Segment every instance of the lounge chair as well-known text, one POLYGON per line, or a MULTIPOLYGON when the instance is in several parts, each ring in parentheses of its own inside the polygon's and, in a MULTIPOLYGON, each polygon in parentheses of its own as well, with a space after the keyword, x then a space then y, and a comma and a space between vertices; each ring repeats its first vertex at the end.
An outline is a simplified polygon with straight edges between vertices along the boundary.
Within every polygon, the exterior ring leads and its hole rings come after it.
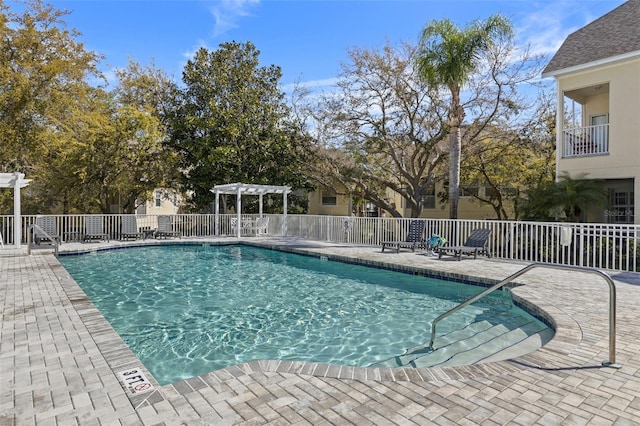
POLYGON ((155 233, 155 238, 179 237, 181 236, 180 232, 173 230, 172 218, 169 216, 158 216, 158 227, 155 233))
POLYGON ((417 248, 426 248, 426 243, 424 237, 425 222, 422 220, 412 220, 409 225, 409 230, 406 239, 403 241, 386 241, 382 242, 382 253, 388 247, 395 248, 398 253, 401 247, 410 248, 413 252, 417 248))
POLYGON ((137 220, 135 216, 126 216, 122 216, 120 240, 137 239, 144 237, 144 233, 138 230, 137 224, 137 220))
POLYGON ((490 258, 490 254, 487 249, 488 239, 491 233, 491 229, 474 229, 462 246, 446 246, 438 248, 438 256, 440 259, 444 255, 450 255, 456 257, 460 261, 462 257, 462 254, 473 255, 475 260, 478 254, 484 254, 490 258))
POLYGON ((86 216, 85 219, 85 232, 83 238, 83 242, 98 241, 109 241, 109 238, 108 234, 104 232, 103 221, 103 216, 86 216))
POLYGON ((34 241, 37 245, 44 241, 48 241, 52 243, 56 242, 59 244, 61 243, 61 239, 60 235, 58 231, 56 219, 54 216, 37 216, 35 225, 34 230, 34 241))

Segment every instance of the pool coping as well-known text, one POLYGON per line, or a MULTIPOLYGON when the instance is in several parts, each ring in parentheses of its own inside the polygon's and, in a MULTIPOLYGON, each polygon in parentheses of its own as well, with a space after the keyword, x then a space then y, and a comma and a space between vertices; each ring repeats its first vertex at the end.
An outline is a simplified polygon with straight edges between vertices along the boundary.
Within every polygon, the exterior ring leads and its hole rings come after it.
MULTIPOLYGON (((572 353, 582 340, 582 333, 576 321, 553 305, 537 297, 533 289, 519 282, 509 287, 515 300, 529 312, 533 312, 555 329, 555 335, 546 345, 526 355, 508 360, 469 365, 421 368, 395 367, 354 367, 295 361, 269 360, 252 361, 213 371, 188 379, 161 386, 110 325, 60 263, 56 261, 51 267, 76 311, 114 374, 134 367, 142 370, 154 387, 152 391, 134 394, 125 391, 134 409, 163 402, 168 394, 188 394, 208 386, 219 386, 231 378, 260 373, 291 373, 318 377, 370 381, 395 381, 426 382, 456 380, 517 373, 526 368, 553 368, 555 364, 548 360, 561 359, 572 353)), ((328 253, 322 247, 305 240, 296 244, 290 244, 291 240, 239 240, 214 238, 216 239, 145 241, 120 242, 116 245, 87 243, 82 245, 69 245, 60 251, 61 255, 75 255, 108 250, 115 250, 134 247, 174 245, 246 245, 317 257, 326 257, 332 260, 375 267, 457 281, 478 282, 487 286, 499 281, 488 277, 438 271, 427 267, 413 267, 385 261, 361 259, 347 254, 328 253)))

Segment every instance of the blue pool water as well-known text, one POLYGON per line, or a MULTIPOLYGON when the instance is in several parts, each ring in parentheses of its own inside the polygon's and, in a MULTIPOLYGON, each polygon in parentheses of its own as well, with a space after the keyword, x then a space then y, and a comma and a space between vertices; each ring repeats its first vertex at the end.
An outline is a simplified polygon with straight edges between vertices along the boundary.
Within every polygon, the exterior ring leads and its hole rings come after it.
MULTIPOLYGON (((283 359, 357 366, 366 366, 392 357, 429 340, 431 319, 481 291, 480 287, 275 251, 243 246, 185 246, 173 245, 108 251, 79 256, 61 256, 60 262, 161 385, 166 384, 243 362, 262 359, 283 359)), ((459 329, 481 317, 498 323, 510 316, 530 316, 514 306, 508 294, 496 291, 439 324, 438 334, 459 329)))

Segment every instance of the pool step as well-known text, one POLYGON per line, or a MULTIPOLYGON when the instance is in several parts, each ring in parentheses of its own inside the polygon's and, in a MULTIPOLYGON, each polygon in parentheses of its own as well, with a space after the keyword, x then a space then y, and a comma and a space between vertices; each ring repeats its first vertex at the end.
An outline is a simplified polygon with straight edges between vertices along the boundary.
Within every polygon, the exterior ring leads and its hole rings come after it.
POLYGON ((508 326, 503 324, 493 324, 487 321, 479 321, 459 330, 437 337, 434 351, 429 351, 428 344, 410 349, 407 353, 376 364, 376 366, 400 367, 404 366, 423 367, 470 364, 507 359, 528 353, 547 342, 553 335, 552 331, 539 322, 523 319, 519 322, 511 322, 508 326))
POLYGON ((530 347, 532 343, 544 340, 538 335, 548 329, 537 322, 533 321, 522 324, 517 328, 510 329, 501 324, 495 326, 464 341, 455 343, 446 347, 436 347, 435 351, 427 355, 414 360, 412 366, 419 367, 460 365, 486 362, 490 359, 499 360, 516 357, 537 349, 530 347), (437 354, 440 350, 443 354, 437 354))
POLYGON ((485 358, 480 362, 490 362, 510 359, 527 354, 541 347, 551 340, 555 333, 552 329, 546 328, 536 333, 531 335, 516 345, 508 347, 485 358))

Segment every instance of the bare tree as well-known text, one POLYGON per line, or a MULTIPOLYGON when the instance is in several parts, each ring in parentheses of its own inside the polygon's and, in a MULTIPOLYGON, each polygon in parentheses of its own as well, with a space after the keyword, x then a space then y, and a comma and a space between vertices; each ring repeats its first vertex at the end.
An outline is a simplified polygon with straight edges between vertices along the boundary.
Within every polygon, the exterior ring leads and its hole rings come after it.
MULTIPOLYGON (((325 186, 340 184, 354 194, 399 217, 403 212, 388 199, 388 189, 402 195, 414 218, 419 216, 436 183, 449 184, 446 161, 450 156, 450 101, 448 93, 437 86, 428 86, 415 65, 416 47, 406 44, 397 49, 387 44, 380 52, 358 49, 350 50, 350 62, 344 65, 335 92, 315 98, 306 94, 306 99, 317 99, 297 109, 300 124, 306 122, 316 141, 316 161, 311 163, 314 181, 325 186)), ((544 91, 538 99, 535 95, 541 85, 534 81, 541 71, 542 59, 520 49, 508 38, 486 48, 467 81, 460 97, 460 106, 465 112, 465 123, 460 127, 461 151, 467 159, 461 163, 461 174, 466 184, 473 180, 488 187, 489 198, 475 197, 491 206, 498 217, 505 218, 513 210, 521 187, 526 187, 534 177, 530 172, 525 176, 517 170, 538 171, 544 175, 550 157, 547 122, 550 105, 544 91), (504 185, 511 178, 513 185, 504 185)), ((450 201, 446 194, 442 194, 444 201, 450 201)))
POLYGON ((526 189, 539 186, 540 182, 552 182, 555 175, 555 112, 554 108, 555 98, 551 98, 548 92, 541 92, 534 105, 526 109, 520 114, 513 114, 512 120, 497 120, 498 124, 482 126, 482 131, 476 134, 473 141, 464 147, 464 155, 461 168, 461 181, 469 183, 473 182, 484 188, 484 192, 477 192, 469 194, 481 203, 488 205, 494 210, 497 219, 518 218, 523 194, 526 189))
POLYGON ((343 65, 336 91, 322 96, 311 109, 314 113, 311 130, 316 140, 316 161, 313 165, 312 174, 316 182, 329 186, 338 182, 352 192, 398 218, 404 215, 387 197, 387 190, 393 190, 404 198, 413 218, 419 216, 439 176, 445 156, 447 130, 444 104, 417 77, 413 68, 414 47, 405 43, 398 49, 388 44, 380 52, 355 48, 349 51, 350 63, 343 65))

